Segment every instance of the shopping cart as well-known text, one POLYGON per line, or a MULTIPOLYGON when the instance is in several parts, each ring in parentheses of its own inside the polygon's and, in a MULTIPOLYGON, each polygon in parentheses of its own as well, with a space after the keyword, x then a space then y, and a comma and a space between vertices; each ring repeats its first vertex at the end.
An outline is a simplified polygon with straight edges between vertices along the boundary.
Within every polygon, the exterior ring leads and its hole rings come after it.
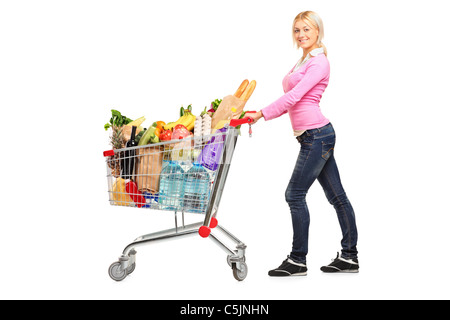
POLYGON ((136 269, 136 248, 148 244, 177 237, 185 237, 198 234, 204 238, 210 238, 227 253, 227 263, 232 269, 234 279, 241 281, 245 279, 248 271, 245 256, 246 245, 218 223, 217 214, 222 194, 239 134, 239 126, 248 122, 251 131, 251 118, 230 120, 230 124, 211 135, 174 140, 148 145, 105 151, 109 200, 111 205, 147 209, 174 211, 176 227, 140 236, 124 248, 119 259, 110 266, 108 271, 112 280, 121 281, 136 269), (204 217, 199 223, 184 225, 184 213, 199 214, 204 217), (236 245, 236 249, 231 248, 211 230, 216 230, 236 245), (181 224, 179 220, 179 213, 181 213, 181 224))

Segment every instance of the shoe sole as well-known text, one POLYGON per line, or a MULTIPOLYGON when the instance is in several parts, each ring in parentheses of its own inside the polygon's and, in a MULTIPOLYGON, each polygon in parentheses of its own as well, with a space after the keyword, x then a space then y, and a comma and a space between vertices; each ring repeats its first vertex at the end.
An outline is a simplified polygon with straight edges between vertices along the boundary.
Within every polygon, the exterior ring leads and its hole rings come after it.
POLYGON ((357 269, 350 269, 342 270, 334 267, 330 267, 329 266, 325 267, 322 267, 321 270, 322 271, 326 273, 359 273, 359 270, 357 269))
POLYGON ((269 272, 269 276, 276 277, 280 277, 297 276, 306 276, 307 274, 307 272, 297 273, 292 274, 286 271, 282 270, 275 270, 274 273, 276 274, 270 274, 269 272))

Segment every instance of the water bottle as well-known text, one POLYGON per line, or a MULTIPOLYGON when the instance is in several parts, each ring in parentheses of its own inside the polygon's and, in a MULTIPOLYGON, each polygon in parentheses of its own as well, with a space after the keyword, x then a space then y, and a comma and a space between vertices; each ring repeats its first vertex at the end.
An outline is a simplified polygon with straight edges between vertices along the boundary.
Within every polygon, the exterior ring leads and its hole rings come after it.
POLYGON ((178 163, 177 161, 164 160, 165 166, 162 170, 160 176, 159 200, 160 208, 167 210, 181 210, 183 205, 184 185, 184 171, 178 163))
POLYGON ((184 210, 190 212, 201 213, 205 212, 207 208, 210 189, 210 178, 209 174, 205 168, 199 163, 195 162, 192 167, 188 171, 185 176, 185 182, 184 205, 184 210))

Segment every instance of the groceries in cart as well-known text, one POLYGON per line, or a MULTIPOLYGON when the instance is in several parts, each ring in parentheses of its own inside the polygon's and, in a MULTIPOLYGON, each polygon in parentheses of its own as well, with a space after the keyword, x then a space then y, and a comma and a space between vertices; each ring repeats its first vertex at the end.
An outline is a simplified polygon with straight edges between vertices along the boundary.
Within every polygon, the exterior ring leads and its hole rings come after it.
POLYGON ((112 115, 110 121, 105 126, 105 130, 110 130, 110 143, 113 149, 104 152, 107 161, 109 198, 111 205, 199 213, 205 213, 216 176, 217 169, 222 162, 224 144, 230 121, 244 118, 244 106, 256 87, 256 81, 244 80, 234 95, 226 96, 222 99, 216 99, 196 117, 190 104, 187 108, 181 107, 176 122, 155 121, 147 128, 143 125, 146 119, 143 115, 134 121, 117 110, 111 110, 112 115))

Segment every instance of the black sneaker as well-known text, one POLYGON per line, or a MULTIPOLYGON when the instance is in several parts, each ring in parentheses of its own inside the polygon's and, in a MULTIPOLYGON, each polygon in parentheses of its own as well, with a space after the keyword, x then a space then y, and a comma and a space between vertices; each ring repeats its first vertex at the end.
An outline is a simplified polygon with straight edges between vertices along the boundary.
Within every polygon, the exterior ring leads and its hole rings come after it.
POLYGON ((299 263, 293 261, 288 257, 278 268, 271 270, 268 273, 269 276, 281 277, 282 276, 305 276, 307 273, 307 268, 305 264, 299 263))
POLYGON ((323 266, 321 267, 321 271, 328 273, 334 273, 338 272, 349 273, 358 273, 359 271, 359 264, 357 259, 345 259, 341 257, 339 257, 339 253, 338 253, 336 258, 327 266, 323 266))

